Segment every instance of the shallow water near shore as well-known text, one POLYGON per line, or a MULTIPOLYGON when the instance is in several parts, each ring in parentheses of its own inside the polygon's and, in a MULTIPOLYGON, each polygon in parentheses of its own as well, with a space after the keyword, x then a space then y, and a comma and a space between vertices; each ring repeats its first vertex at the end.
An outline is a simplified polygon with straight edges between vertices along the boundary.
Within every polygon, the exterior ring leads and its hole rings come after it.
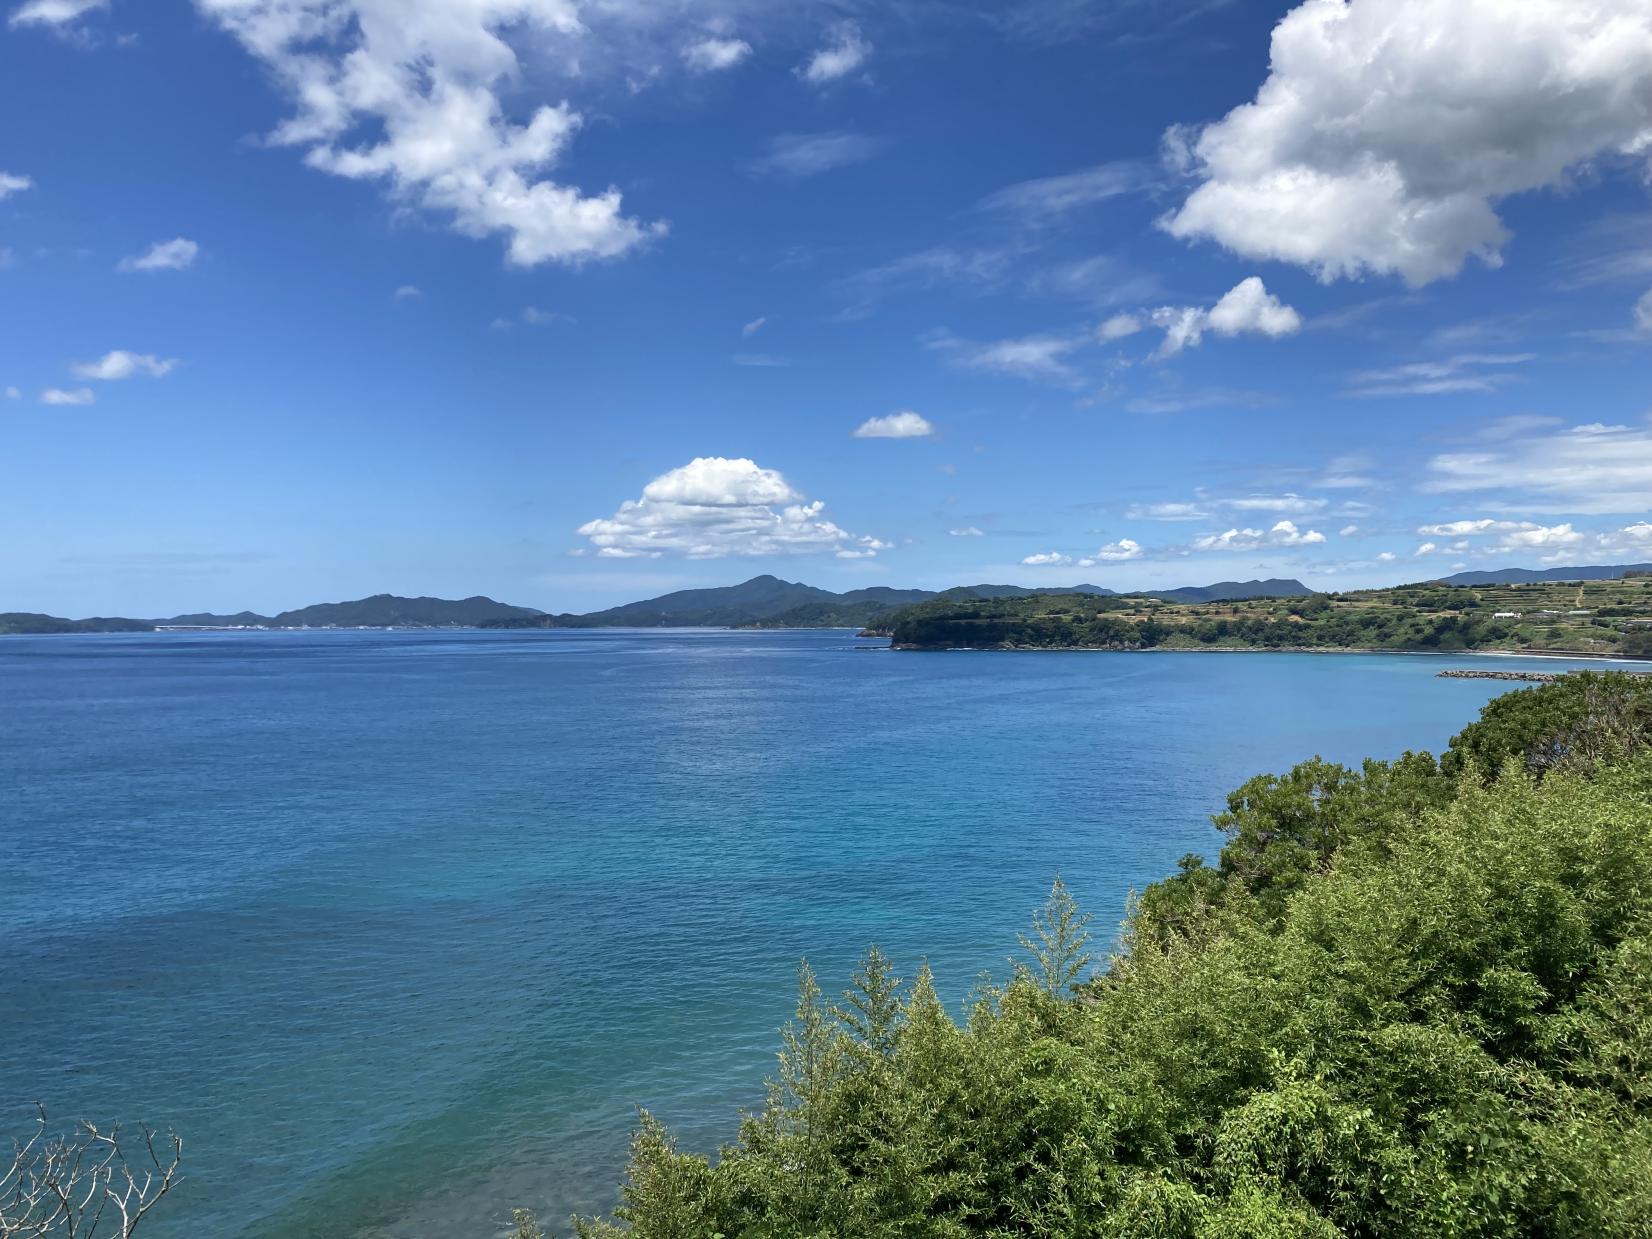
POLYGON ((512 1205, 536 1208, 547 1222, 611 1207, 637 1106, 650 1108, 701 1149, 733 1136, 738 1108, 757 1104, 803 956, 835 992, 869 942, 882 944, 906 976, 927 956, 948 1001, 960 1002, 983 970, 1002 977, 1019 932, 1059 871, 1109 936, 1130 891, 1170 871, 1181 854, 1218 848, 1208 818, 1241 780, 1317 754, 1343 761, 1441 746, 1507 683, 1435 678, 1447 666, 1533 668, 1530 658, 1259 654, 1243 658, 1173 658, 1142 654, 903 654, 840 632, 564 631, 544 632, 244 632, 0 638, 0 1117, 0 1139, 23 1132, 36 1097, 63 1120, 84 1115, 175 1126, 186 1135, 187 1180, 144 1226, 149 1239, 261 1236, 437 1239, 500 1233, 512 1205))

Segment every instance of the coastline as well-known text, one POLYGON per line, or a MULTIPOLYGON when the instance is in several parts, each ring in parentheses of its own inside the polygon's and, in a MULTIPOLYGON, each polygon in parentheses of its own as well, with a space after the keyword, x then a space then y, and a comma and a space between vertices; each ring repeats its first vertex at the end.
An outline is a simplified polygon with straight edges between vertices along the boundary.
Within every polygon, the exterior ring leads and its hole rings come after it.
POLYGON ((1158 646, 1132 650, 1103 646, 975 646, 933 647, 890 643, 889 649, 900 652, 937 653, 1058 653, 1243 655, 1277 653, 1327 655, 1390 655, 1435 658, 1481 657, 1518 658, 1546 661, 1594 661, 1622 663, 1631 666, 1645 666, 1652 672, 1652 658, 1642 658, 1616 653, 1593 653, 1558 651, 1526 651, 1468 650, 1449 651, 1359 647, 1270 647, 1256 646, 1176 647, 1158 646))

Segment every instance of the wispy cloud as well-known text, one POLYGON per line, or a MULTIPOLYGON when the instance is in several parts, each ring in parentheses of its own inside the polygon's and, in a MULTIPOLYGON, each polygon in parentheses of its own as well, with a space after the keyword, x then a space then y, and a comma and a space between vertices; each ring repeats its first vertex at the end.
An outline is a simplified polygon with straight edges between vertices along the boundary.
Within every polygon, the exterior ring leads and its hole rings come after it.
POLYGON ((887 145, 884 139, 848 132, 827 132, 812 134, 785 134, 772 138, 764 154, 748 162, 747 169, 755 175, 797 181, 806 179, 872 159, 887 145))
POLYGON ((156 242, 142 253, 121 259, 116 268, 122 272, 150 272, 186 269, 193 265, 199 256, 200 248, 197 242, 182 237, 156 242))
POLYGON ((59 28, 69 26, 91 12, 108 8, 108 0, 27 0, 12 12, 7 24, 13 28, 32 26, 59 28))
POLYGON ((1535 353, 1510 354, 1461 354, 1441 360, 1410 363, 1390 368, 1361 371, 1349 376, 1346 395, 1357 397, 1376 397, 1473 393, 1492 393, 1519 377, 1510 368, 1535 360, 1535 353))
POLYGON ((691 43, 684 47, 682 54, 685 63, 689 69, 697 73, 708 73, 726 70, 737 66, 751 54, 752 49, 750 44, 740 38, 711 36, 691 43))
POLYGON ((33 179, 27 175, 13 174, 0 169, 0 200, 21 192, 31 189, 34 185, 33 179))
POLYGON ((71 367, 72 373, 79 378, 100 381, 119 381, 142 375, 159 378, 169 373, 177 364, 176 359, 163 359, 151 354, 138 354, 123 350, 113 350, 94 362, 76 362, 71 367))
POLYGON ((94 392, 89 388, 82 387, 73 389, 49 388, 42 391, 39 399, 42 404, 50 406, 85 406, 95 403, 96 397, 94 392))
POLYGON ((1652 510, 1652 431, 1644 424, 1635 427, 1593 423, 1562 430, 1532 433, 1478 450, 1446 452, 1431 457, 1421 489, 1431 493, 1503 492, 1503 497, 1486 505, 1496 511, 1586 513, 1643 513, 1652 510))
POLYGON ((1090 342, 1085 335, 1040 334, 987 342, 968 341, 943 331, 928 341, 926 347, 947 355, 953 363, 964 368, 1071 387, 1083 382, 1081 374, 1064 359, 1090 342))
POLYGON ((871 55, 873 48, 854 23, 844 22, 836 26, 829 42, 810 57, 797 71, 800 77, 811 84, 823 85, 845 77, 859 69, 871 55))
POLYGON ((983 198, 978 205, 981 210, 1009 213, 1033 223, 1052 223, 1072 212, 1110 199, 1143 191, 1153 183, 1154 173, 1148 166, 1134 161, 1115 161, 1074 172, 1025 181, 1010 185, 983 198))

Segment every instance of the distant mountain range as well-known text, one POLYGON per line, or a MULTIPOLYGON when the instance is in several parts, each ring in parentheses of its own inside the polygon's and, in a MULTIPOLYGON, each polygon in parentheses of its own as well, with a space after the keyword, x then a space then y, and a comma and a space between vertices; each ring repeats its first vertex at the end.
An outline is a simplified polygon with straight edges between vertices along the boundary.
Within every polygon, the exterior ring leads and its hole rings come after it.
MULTIPOLYGON (((1039 588, 985 584, 955 587, 946 591, 906 590, 878 587, 838 593, 765 575, 730 587, 688 590, 592 613, 509 617, 483 622, 485 628, 628 627, 681 627, 700 626, 761 628, 866 627, 904 607, 938 598, 959 600, 1013 598, 1050 594, 1113 596, 1117 591, 1091 584, 1039 588)), ((1313 592, 1296 580, 1273 580, 1222 583, 1146 594, 1170 602, 1210 602, 1269 596, 1304 596, 1313 592)))
POLYGON ((1482 586, 1589 580, 1616 580, 1631 574, 1652 574, 1652 562, 1632 565, 1600 566, 1576 566, 1537 570, 1514 567, 1485 571, 1467 571, 1437 579, 1441 584, 1467 586, 1482 586))
MULTIPOLYGON (((1041 594, 1114 595, 1117 591, 1091 584, 1042 588, 986 584, 957 587, 941 592, 880 586, 838 593, 765 575, 733 586, 682 591, 593 613, 553 615, 479 596, 456 601, 381 594, 351 602, 325 603, 268 616, 246 611, 232 614, 194 613, 153 620, 110 618, 74 620, 34 613, 0 613, 0 633, 143 632, 161 628, 368 628, 413 627, 551 628, 596 627, 866 627, 908 605, 937 598, 960 599, 1022 598, 1041 594)), ((1144 594, 1164 601, 1189 603, 1309 595, 1312 591, 1295 579, 1221 583, 1144 594)))
POLYGON ((154 626, 303 628, 308 627, 476 627, 493 620, 537 617, 544 613, 533 609, 509 605, 481 596, 454 601, 428 597, 409 598, 382 594, 351 602, 318 604, 268 617, 249 612, 224 615, 206 613, 178 616, 153 621, 154 626))

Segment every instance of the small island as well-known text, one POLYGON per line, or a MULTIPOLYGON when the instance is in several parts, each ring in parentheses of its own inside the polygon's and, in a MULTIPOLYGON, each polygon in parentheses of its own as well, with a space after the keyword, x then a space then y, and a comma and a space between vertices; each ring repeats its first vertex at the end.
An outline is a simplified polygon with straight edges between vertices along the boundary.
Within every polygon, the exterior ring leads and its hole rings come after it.
POLYGON ((1632 576, 1616 580, 1545 582, 1473 587, 1428 583, 1354 592, 1183 603, 1140 595, 1097 596, 1065 594, 1012 598, 939 599, 907 607, 877 625, 897 650, 996 650, 1197 651, 1250 650, 1343 652, 1504 652, 1576 657, 1652 658, 1652 577, 1632 576))

